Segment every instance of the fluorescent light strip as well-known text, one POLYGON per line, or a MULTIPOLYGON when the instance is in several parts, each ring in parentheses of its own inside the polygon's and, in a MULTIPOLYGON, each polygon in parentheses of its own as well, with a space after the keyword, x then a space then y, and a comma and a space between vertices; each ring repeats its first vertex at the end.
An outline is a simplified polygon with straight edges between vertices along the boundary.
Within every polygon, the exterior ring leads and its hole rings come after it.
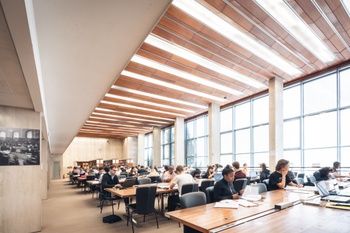
MULTIPOLYGON (((137 132, 141 131, 143 130, 138 129, 121 128, 112 128, 104 129, 106 128, 100 129, 97 127, 86 126, 81 130, 98 130, 103 132, 104 131, 122 131, 137 132)), ((143 131, 147 131, 148 130, 144 130, 143 131)))
POLYGON ((166 114, 178 116, 183 117, 185 117, 186 116, 182 114, 178 114, 176 113, 163 111, 152 109, 140 107, 135 106, 126 104, 116 103, 108 101, 101 100, 103 101, 99 102, 102 103, 112 105, 124 107, 129 108, 131 108, 147 111, 161 113, 166 114))
POLYGON ((288 62, 283 59, 277 54, 271 51, 271 49, 264 45, 242 32, 238 29, 221 18, 205 7, 195 1, 181 0, 176 0, 172 3, 177 7, 198 20, 209 27, 213 30, 224 36, 228 39, 244 48, 265 61, 287 73, 293 76, 296 76, 301 74, 300 70, 292 64, 288 62))
MULTIPOLYGON (((162 124, 158 124, 146 123, 134 121, 125 121, 125 122, 133 124, 147 125, 154 126, 162 126, 162 124)), ((109 118, 103 117, 105 118, 101 117, 90 116, 90 118, 95 119, 106 120, 115 122, 117 120, 115 119, 109 118)))
POLYGON ((139 103, 149 105, 156 106, 158 107, 172 109, 185 112, 193 113, 196 111, 184 109, 183 108, 179 108, 167 105, 159 104, 147 101, 139 100, 141 99, 136 99, 128 97, 120 96, 112 94, 108 94, 108 93, 104 96, 116 99, 126 100, 127 101, 139 103))
POLYGON ((221 98, 207 94, 197 91, 186 88, 155 79, 142 75, 134 73, 129 71, 123 70, 121 74, 129 77, 132 78, 147 82, 162 86, 180 91, 188 93, 194 95, 206 98, 220 102, 224 102, 227 101, 223 98, 221 98))
POLYGON ((111 126, 115 126, 128 127, 135 128, 133 127, 138 128, 143 128, 147 129, 151 127, 139 126, 132 125, 120 124, 106 122, 102 122, 96 121, 87 120, 86 122, 90 123, 91 124, 99 124, 111 126))
POLYGON ((323 42, 310 28, 292 8, 289 4, 282 0, 273 0, 275 1, 267 0, 253 0, 278 23, 283 27, 297 40, 313 54, 325 63, 329 63, 338 59, 334 54, 323 42))
POLYGON ((350 17, 350 0, 340 0, 345 10, 349 17, 350 17))
POLYGON ((106 114, 102 113, 93 112, 92 115, 106 116, 109 117, 125 119, 129 119, 138 121, 153 122, 163 124, 169 124, 169 122, 159 121, 155 120, 151 120, 139 118, 130 117, 120 116, 110 114, 106 114))
MULTIPOLYGON (((127 112, 122 112, 114 110, 108 109, 97 107, 94 109, 97 111, 99 111, 112 112, 126 115, 139 116, 139 117, 150 118, 164 120, 169 121, 173 121, 171 122, 175 121, 175 119, 169 118, 159 117, 147 115, 133 113, 127 112)), ((113 89, 113 86, 112 87, 113 89)))
POLYGON ((152 94, 140 91, 127 88, 114 85, 113 84, 112 89, 113 89, 122 91, 139 95, 141 95, 149 97, 163 100, 171 102, 177 103, 194 107, 203 109, 207 109, 208 107, 208 106, 196 104, 179 100, 158 95, 154 94, 152 94))
POLYGON ((232 94, 239 96, 239 95, 243 95, 244 93, 228 87, 211 81, 194 75, 189 73, 163 64, 143 57, 138 55, 134 55, 131 60, 131 61, 162 71, 190 81, 194 82, 210 87, 232 94))
POLYGON ((210 61, 210 60, 199 55, 180 46, 176 45, 164 40, 154 36, 155 35, 150 35, 146 38, 145 42, 153 46, 178 56, 214 71, 222 74, 228 77, 259 89, 266 88, 266 85, 251 78, 243 75, 239 73, 234 70, 217 63, 210 61))

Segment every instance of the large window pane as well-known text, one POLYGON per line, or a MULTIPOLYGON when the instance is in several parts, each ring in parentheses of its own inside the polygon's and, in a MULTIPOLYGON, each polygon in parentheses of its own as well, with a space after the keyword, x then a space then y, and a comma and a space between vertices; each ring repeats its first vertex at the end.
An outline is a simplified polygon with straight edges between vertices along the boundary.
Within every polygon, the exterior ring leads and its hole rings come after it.
POLYGON ((284 156, 283 154, 284 159, 288 160, 290 164, 290 168, 291 166, 293 171, 293 167, 301 167, 301 151, 299 150, 287 150, 289 151, 284 151, 284 156))
POLYGON ((226 155, 221 155, 220 158, 220 164, 224 166, 224 167, 228 164, 230 164, 231 165, 233 161, 232 160, 232 155, 230 154, 226 155))
POLYGON ((348 106, 350 105, 350 90, 349 92, 350 86, 350 69, 348 69, 340 72, 340 105, 341 107, 348 106))
POLYGON ((284 124, 284 130, 283 128, 284 138, 283 136, 284 145, 283 145, 285 149, 292 148, 300 148, 300 122, 298 118, 297 120, 285 121, 284 124))
MULTIPOLYGON (((236 156, 236 160, 234 160, 239 162, 241 167, 242 167, 244 163, 247 163, 249 165, 251 163, 250 160, 250 154, 237 154, 236 156)), ((231 163, 232 165, 232 162, 231 163)))
POLYGON ((269 127, 268 125, 264 125, 264 126, 255 127, 253 128, 254 142, 254 152, 261 152, 268 151, 269 149, 269 127))
POLYGON ((292 118, 295 117, 300 116, 300 109, 301 111, 300 104, 300 85, 290 88, 287 89, 283 91, 283 115, 284 119, 292 118))
POLYGON ((261 98, 253 100, 253 125, 257 125, 267 123, 269 122, 269 109, 268 96, 266 96, 261 98))
POLYGON ((186 140, 186 153, 187 157, 195 156, 194 155, 194 140, 186 140))
POLYGON ((236 137, 235 138, 235 143, 236 153, 246 153, 250 152, 250 129, 247 129, 243 130, 237 130, 235 133, 236 137))
POLYGON ((348 109, 340 111, 340 129, 339 127, 341 137, 340 140, 341 146, 350 145, 350 109, 348 109))
POLYGON ((220 112, 220 132, 224 132, 230 130, 232 130, 232 108, 228 108, 220 112))
POLYGON ((237 129, 244 128, 250 126, 250 102, 248 102, 243 104, 242 104, 235 107, 235 127, 233 128, 237 129))
POLYGON ((332 167, 334 161, 337 161, 337 149, 335 148, 329 148, 325 149, 304 150, 305 163, 305 167, 310 167, 315 163, 320 163, 321 168, 322 167, 329 166, 327 167, 332 167))
POLYGON ((196 167, 207 167, 208 163, 208 157, 197 157, 195 161, 196 161, 195 166, 196 167))
POLYGON ((221 135, 221 153, 223 154, 228 153, 232 153, 232 132, 228 132, 230 133, 222 134, 221 135))
POLYGON ((190 139, 194 137, 194 128, 193 130, 194 121, 192 120, 193 121, 186 122, 186 139, 190 139))
MULTIPOLYGON (((255 167, 259 167, 259 164, 264 163, 268 166, 269 166, 269 154, 268 152, 266 153, 254 153, 254 162, 253 166, 255 167)), ((273 169, 272 169, 271 172, 275 170, 273 169)))
POLYGON ((203 117, 196 119, 196 137, 200 137, 205 135, 205 128, 206 130, 205 123, 205 118, 203 117))
POLYGON ((304 85, 304 113, 306 114, 318 112, 325 110, 336 108, 337 98, 336 78, 336 74, 331 74, 331 75, 309 82, 304 85))
POLYGON ((197 152, 197 156, 206 156, 206 152, 207 150, 206 148, 208 145, 209 144, 204 142, 206 141, 204 137, 201 138, 198 138, 197 141, 197 148, 196 146, 197 152))
MULTIPOLYGON (((350 167, 350 147, 345 147, 341 148, 341 157, 340 161, 341 163, 341 167, 350 167)), ((350 175, 350 173, 345 173, 347 174, 342 174, 345 175, 350 175)), ((350 172, 350 170, 347 171, 350 172)))
POLYGON ((305 118, 305 130, 304 128, 305 136, 305 148, 314 148, 331 147, 337 145, 337 123, 336 112, 327 113, 306 117, 305 118))

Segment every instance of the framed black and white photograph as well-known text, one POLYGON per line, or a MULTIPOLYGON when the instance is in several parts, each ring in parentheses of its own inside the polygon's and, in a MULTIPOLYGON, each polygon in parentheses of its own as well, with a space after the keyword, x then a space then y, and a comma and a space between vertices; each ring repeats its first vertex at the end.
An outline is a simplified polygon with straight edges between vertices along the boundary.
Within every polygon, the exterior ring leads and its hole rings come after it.
POLYGON ((28 129, 6 128, 0 128, 0 166, 15 166, 36 165, 40 165, 40 130, 34 129, 28 129))

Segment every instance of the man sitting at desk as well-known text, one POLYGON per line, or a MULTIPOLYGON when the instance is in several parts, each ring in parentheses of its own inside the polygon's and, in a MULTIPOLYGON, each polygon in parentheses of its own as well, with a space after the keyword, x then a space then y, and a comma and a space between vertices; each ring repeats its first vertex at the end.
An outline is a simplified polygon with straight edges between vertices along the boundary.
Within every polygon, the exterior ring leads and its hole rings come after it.
POLYGON ((302 185, 293 183, 287 174, 288 174, 289 166, 289 161, 284 159, 280 159, 277 163, 276 167, 276 171, 275 171, 270 175, 269 180, 268 189, 269 191, 273 190, 284 189, 286 186, 287 185, 299 187, 302 187, 302 185))
POLYGON ((227 166, 222 170, 222 174, 223 178, 215 183, 214 188, 214 200, 216 201, 220 201, 226 199, 238 199, 239 195, 243 194, 244 190, 242 189, 239 194, 235 191, 233 184, 235 174, 233 169, 228 166, 227 166))
POLYGON ((322 168, 314 172, 313 175, 315 177, 316 181, 328 180, 330 175, 330 172, 333 170, 329 167, 322 167, 322 168))

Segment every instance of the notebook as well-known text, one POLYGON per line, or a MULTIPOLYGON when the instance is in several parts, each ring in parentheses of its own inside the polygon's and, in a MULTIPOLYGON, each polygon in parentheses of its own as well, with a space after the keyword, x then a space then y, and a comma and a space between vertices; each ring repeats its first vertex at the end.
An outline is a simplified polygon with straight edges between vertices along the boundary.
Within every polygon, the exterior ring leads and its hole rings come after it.
POLYGON ((323 180, 324 181, 315 182, 315 186, 316 186, 320 196, 321 196, 321 200, 325 200, 333 202, 338 202, 345 203, 350 202, 350 197, 334 195, 329 195, 329 192, 326 185, 325 181, 323 180))

